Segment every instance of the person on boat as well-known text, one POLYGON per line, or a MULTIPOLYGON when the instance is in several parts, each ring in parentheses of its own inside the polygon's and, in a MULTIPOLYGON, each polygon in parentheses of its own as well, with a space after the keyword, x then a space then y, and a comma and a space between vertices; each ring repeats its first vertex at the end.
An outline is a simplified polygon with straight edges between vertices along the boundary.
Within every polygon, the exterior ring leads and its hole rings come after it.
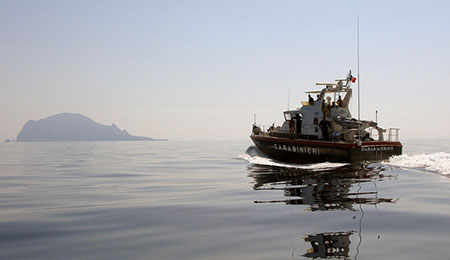
POLYGON ((329 105, 324 105, 322 109, 323 115, 323 119, 327 118, 330 112, 330 108, 329 105))
POLYGON ((332 107, 333 109, 333 105, 331 101, 329 104, 328 102, 327 108, 330 112, 332 107))
POLYGON ((331 104, 331 98, 332 97, 328 96, 327 95, 325 105, 330 108, 332 107, 330 106, 331 104))
POLYGON ((339 97, 337 101, 337 103, 338 107, 342 107, 343 105, 343 101, 340 95, 339 96, 339 97))
POLYGON ((322 110, 325 102, 325 101, 322 94, 323 93, 317 95, 317 101, 316 99, 315 103, 320 104, 322 104, 322 110))
POLYGON ((308 101, 310 105, 314 105, 314 99, 310 96, 312 95, 308 95, 308 101))
POLYGON ((295 136, 295 122, 293 117, 291 117, 291 119, 289 121, 289 138, 293 139, 295 136))
POLYGON ((329 124, 330 124, 327 120, 323 119, 319 124, 320 127, 322 132, 322 136, 323 140, 328 141, 329 141, 329 130, 328 132, 329 124))
POLYGON ((296 122, 296 128, 295 126, 296 130, 296 136, 299 136, 301 134, 302 118, 300 115, 301 114, 296 114, 295 120, 296 122))
POLYGON ((337 88, 340 90, 342 90, 343 86, 344 86, 342 81, 339 81, 337 84, 337 88))

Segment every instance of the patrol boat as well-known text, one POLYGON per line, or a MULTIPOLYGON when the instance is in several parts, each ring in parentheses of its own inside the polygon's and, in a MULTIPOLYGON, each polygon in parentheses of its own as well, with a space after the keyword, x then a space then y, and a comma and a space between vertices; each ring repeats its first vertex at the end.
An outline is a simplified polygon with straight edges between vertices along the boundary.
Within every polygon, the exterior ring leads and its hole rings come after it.
POLYGON ((351 86, 357 79, 353 77, 350 71, 345 79, 338 79, 333 83, 315 83, 319 86, 323 86, 322 90, 306 92, 310 100, 301 102, 303 106, 294 110, 283 111, 284 121, 281 126, 272 125, 266 130, 254 122, 250 137, 256 146, 263 154, 272 159, 284 162, 295 163, 340 162, 349 163, 386 160, 393 156, 402 155, 402 145, 399 141, 399 128, 393 128, 385 129, 378 126, 377 122, 353 119, 349 109, 349 105, 352 95, 352 90, 351 86), (318 95, 314 99, 311 95, 318 95), (341 95, 345 95, 342 100, 341 95))

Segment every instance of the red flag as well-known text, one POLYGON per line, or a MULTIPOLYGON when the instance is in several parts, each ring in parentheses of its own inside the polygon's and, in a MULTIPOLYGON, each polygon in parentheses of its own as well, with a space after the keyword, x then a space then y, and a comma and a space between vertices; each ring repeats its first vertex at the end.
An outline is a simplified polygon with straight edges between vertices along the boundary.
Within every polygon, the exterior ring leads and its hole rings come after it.
POLYGON ((352 81, 351 79, 352 83, 354 83, 356 82, 356 78, 354 77, 352 77, 352 81))

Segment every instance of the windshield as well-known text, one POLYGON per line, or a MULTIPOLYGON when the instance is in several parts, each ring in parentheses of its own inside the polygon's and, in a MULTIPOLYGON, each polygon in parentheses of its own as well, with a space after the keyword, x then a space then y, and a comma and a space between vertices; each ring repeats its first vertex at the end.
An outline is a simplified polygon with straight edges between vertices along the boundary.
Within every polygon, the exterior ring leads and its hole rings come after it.
POLYGON ((292 118, 297 119, 295 118, 300 117, 301 119, 302 115, 298 113, 299 114, 291 113, 293 114, 288 113, 284 113, 285 120, 288 121, 292 119, 292 118))

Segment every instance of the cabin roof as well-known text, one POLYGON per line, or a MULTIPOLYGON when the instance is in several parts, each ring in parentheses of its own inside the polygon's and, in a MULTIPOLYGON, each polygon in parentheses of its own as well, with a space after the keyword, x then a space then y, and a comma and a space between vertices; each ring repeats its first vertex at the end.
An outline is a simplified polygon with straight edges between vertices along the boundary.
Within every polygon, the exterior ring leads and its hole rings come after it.
POLYGON ((346 92, 350 91, 350 88, 327 88, 322 90, 316 91, 308 91, 304 93, 311 94, 319 94, 323 92, 326 93, 337 93, 346 92))
POLYGON ((285 114, 300 114, 300 110, 298 109, 294 110, 289 110, 282 112, 285 114))

